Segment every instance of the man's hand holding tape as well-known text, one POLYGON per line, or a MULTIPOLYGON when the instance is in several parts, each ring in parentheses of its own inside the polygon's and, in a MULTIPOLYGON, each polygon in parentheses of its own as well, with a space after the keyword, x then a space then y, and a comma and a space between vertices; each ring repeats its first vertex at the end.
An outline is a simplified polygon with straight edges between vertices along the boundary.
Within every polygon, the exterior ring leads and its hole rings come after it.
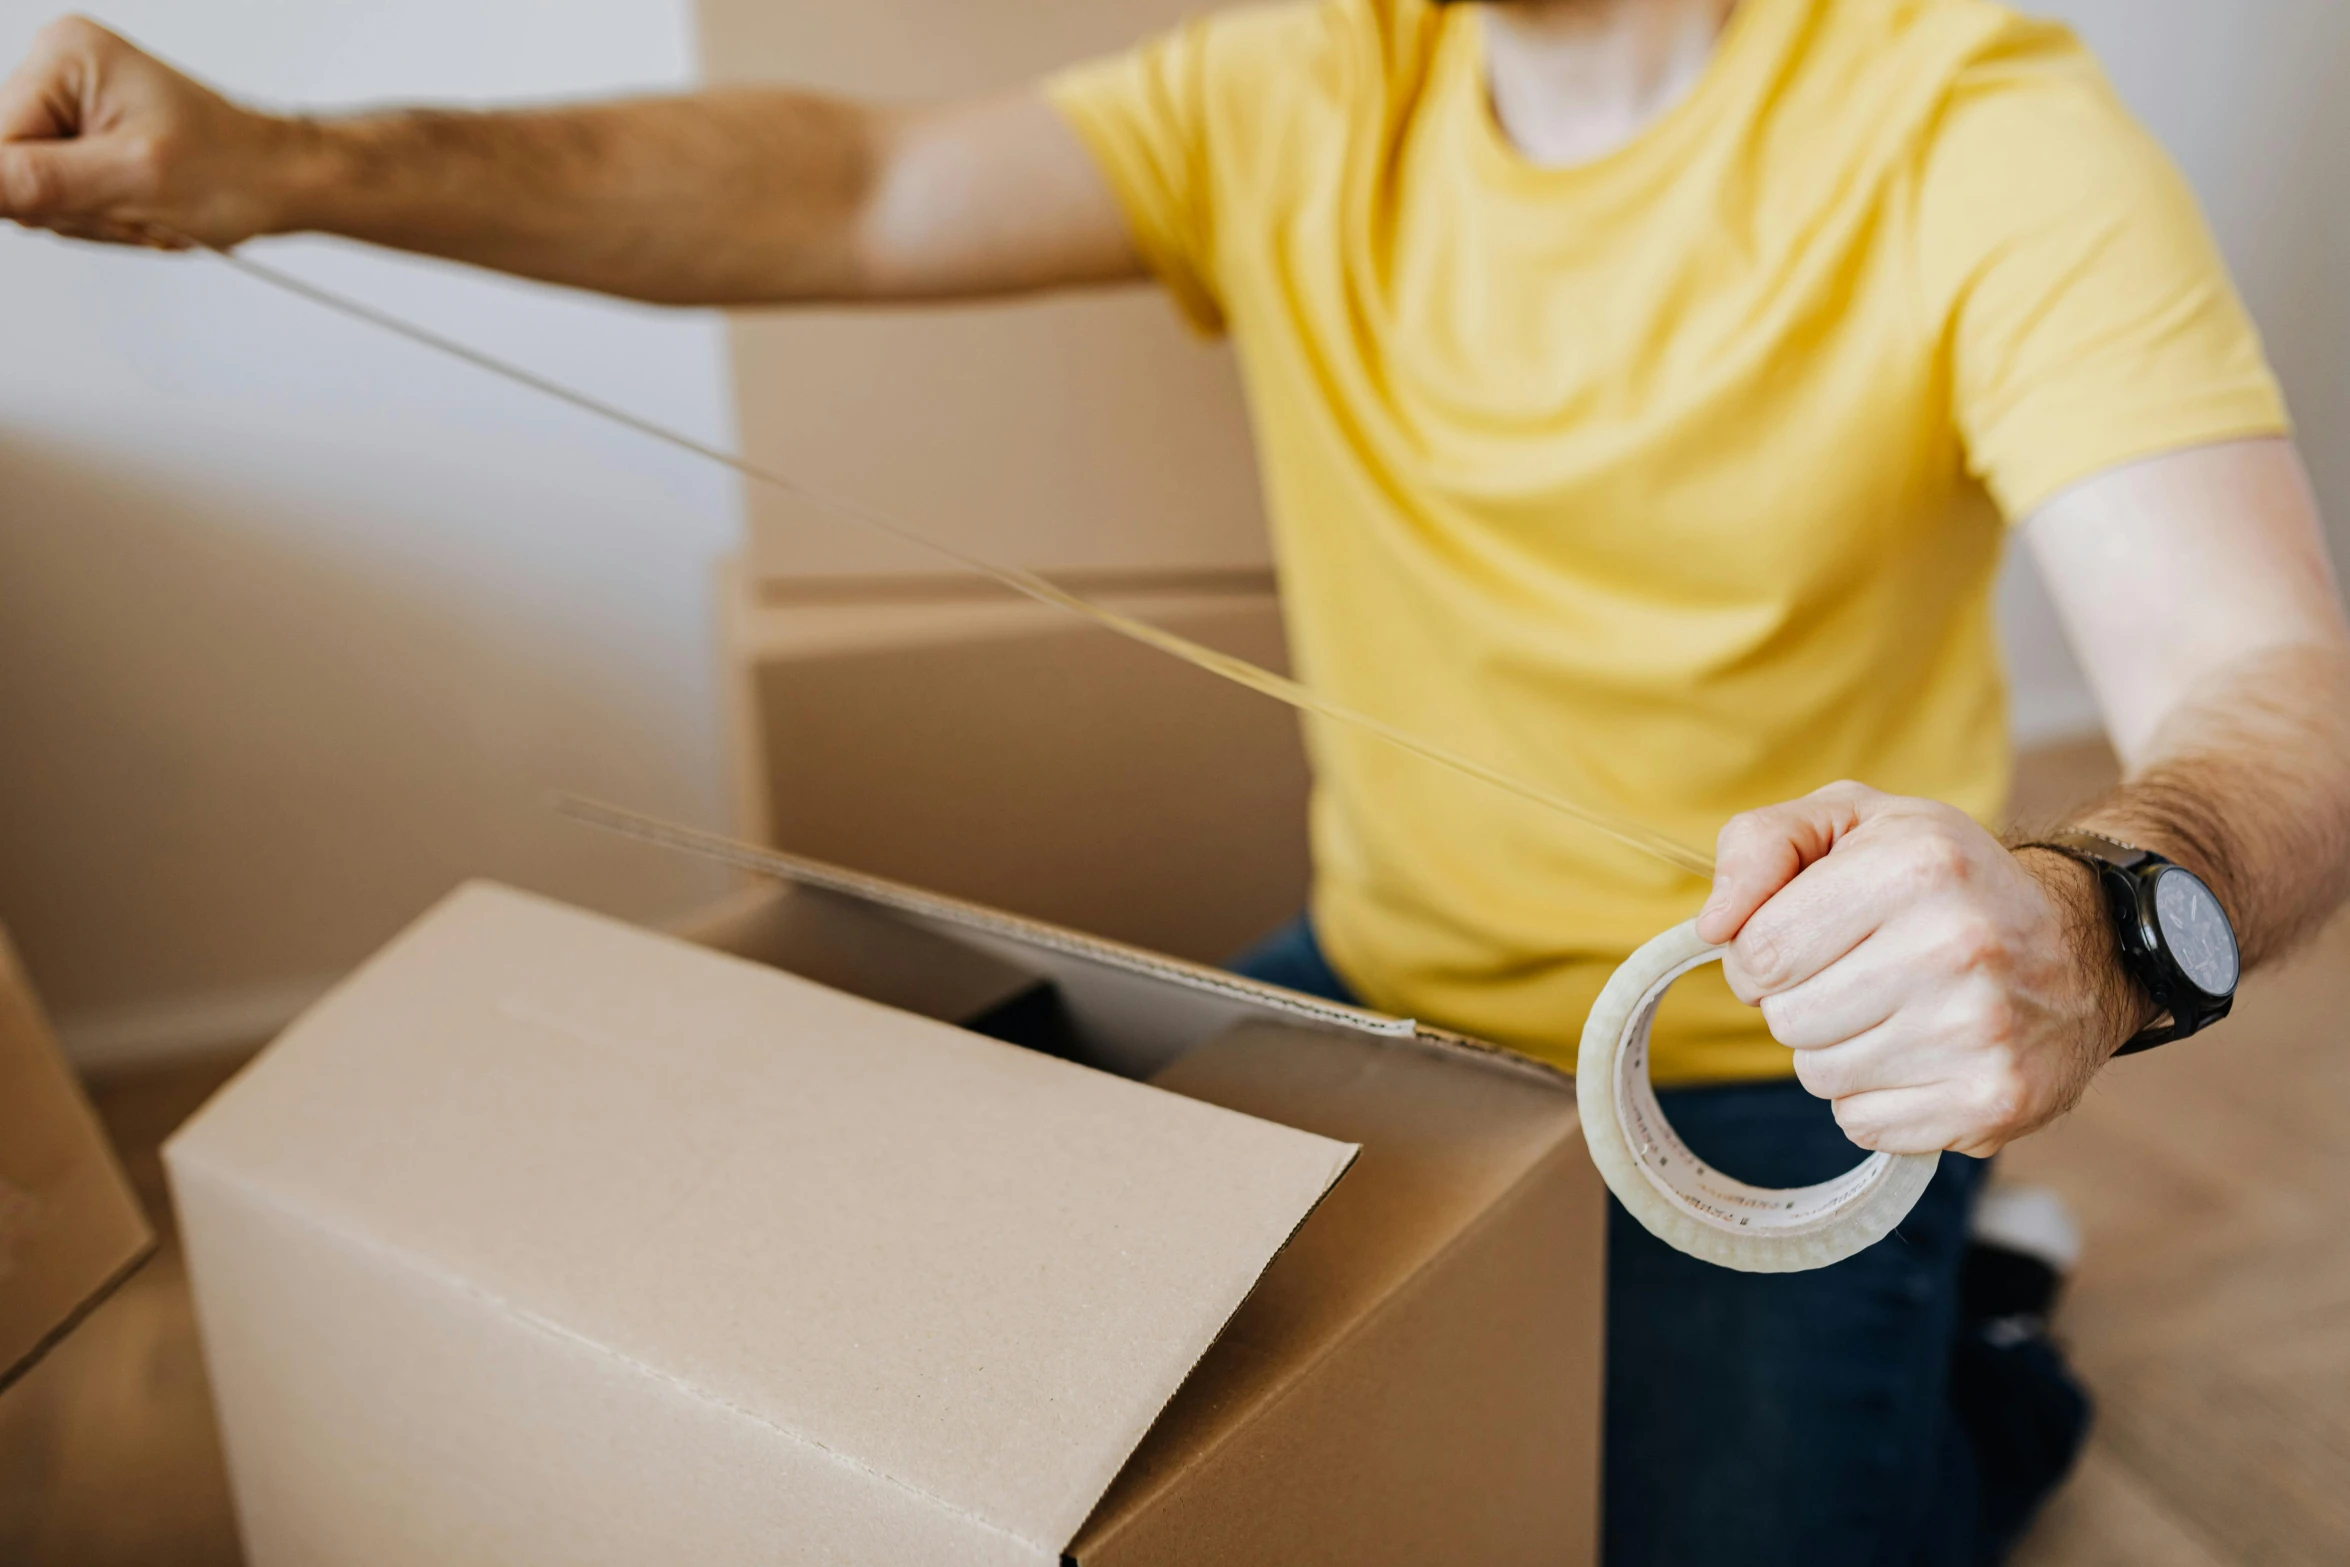
MULTIPOLYGON (((1736 994, 1760 1008, 1812 1094, 1834 1101, 1838 1122, 1859 1146, 1898 1154, 1953 1150, 1983 1158, 2067 1112, 2113 1053, 2154 1018, 2156 1004, 2120 965, 2114 929, 2092 871, 2064 856, 2028 847, 2011 850, 1971 818, 1945 805, 1837 782, 1797 801, 1737 816, 1720 833, 1716 882, 1698 929, 1707 940, 1734 943, 1724 965, 1736 994)), ((2290 444, 2261 440, 2210 447, 2117 470, 2058 497, 2026 527, 2128 765, 2129 782, 2070 823, 2159 853, 2200 875, 2226 908, 2247 969, 2278 954, 2341 902, 2350 851, 2350 649, 2315 508, 2290 444)))

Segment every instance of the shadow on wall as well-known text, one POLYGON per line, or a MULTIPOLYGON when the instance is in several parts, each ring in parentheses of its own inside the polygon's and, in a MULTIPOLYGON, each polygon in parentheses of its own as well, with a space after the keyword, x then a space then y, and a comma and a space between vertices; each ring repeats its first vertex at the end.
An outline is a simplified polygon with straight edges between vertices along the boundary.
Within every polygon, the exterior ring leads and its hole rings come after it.
POLYGON ((2284 199, 2277 201, 2273 245, 2279 277, 2253 279, 2254 307, 2272 319, 2267 345, 2300 425, 2301 443, 2327 516, 2337 571, 2350 578, 2350 289, 2350 202, 2343 201, 2342 151, 2350 145, 2350 21, 2337 21, 2329 86, 2297 122, 2300 134, 2291 165, 2312 172, 2314 185, 2332 184, 2333 199, 2284 199))
POLYGON ((713 771, 699 756, 682 768, 672 748, 696 731, 665 671, 632 670, 624 653, 597 647, 595 603, 560 603, 561 577, 535 596, 492 596, 445 565, 378 545, 373 559, 339 558, 212 483, 0 435, 0 913, 84 1057, 126 1054, 246 1018, 265 1027, 466 876, 486 875, 639 916, 679 906, 719 886, 711 871, 596 838, 544 811, 544 791, 577 788, 689 818, 709 814, 690 781, 713 771))
POLYGON ((2338 0, 2263 0, 2255 6, 2213 6, 2202 0, 2048 0, 2040 7, 2076 25, 2100 55, 2124 96, 2180 162, 2205 206, 2291 400, 2318 489, 2327 505, 2336 560, 2350 567, 2350 294, 2340 285, 2350 270, 2350 204, 2344 203, 2341 151, 2350 141, 2350 13, 2338 0))

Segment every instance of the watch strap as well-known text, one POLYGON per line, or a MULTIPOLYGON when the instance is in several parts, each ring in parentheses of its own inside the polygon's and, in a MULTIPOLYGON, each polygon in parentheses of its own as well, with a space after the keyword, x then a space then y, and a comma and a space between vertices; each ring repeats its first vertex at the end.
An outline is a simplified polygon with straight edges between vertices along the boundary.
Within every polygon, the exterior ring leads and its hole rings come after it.
POLYGON ((2113 1052, 2115 1058, 2143 1052, 2174 1041, 2195 1031, 2182 1026, 2174 1017, 2167 1016, 2134 1035, 2113 1052))
POLYGON ((2157 1020, 2129 1038, 2113 1053, 2117 1057, 2142 1052, 2193 1034, 2203 1025, 2184 1016, 2168 989, 2141 970, 2122 926, 2128 915, 2107 880, 2109 873, 2126 878, 2150 862, 2170 864, 2164 857, 2121 840, 2084 830, 2068 830, 2016 845, 2014 853, 2033 848, 2070 859, 2096 872, 2114 935, 2116 952, 2132 982, 2163 1012, 2157 1020))
POLYGON ((2162 857, 2142 847, 2103 834, 2081 829, 2068 829, 2020 847, 2036 847, 2055 851, 2092 865, 2109 865, 2121 870, 2133 870, 2162 857))

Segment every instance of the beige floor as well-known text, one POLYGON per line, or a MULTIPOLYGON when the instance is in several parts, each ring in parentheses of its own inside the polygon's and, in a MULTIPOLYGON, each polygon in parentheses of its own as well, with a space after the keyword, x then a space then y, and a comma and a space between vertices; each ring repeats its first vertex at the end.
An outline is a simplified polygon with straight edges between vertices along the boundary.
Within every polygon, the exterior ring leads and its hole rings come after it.
MULTIPOLYGON (((2338 1567, 2350 1561, 2350 1058, 2340 1020, 2350 999, 2350 922, 2343 922, 2288 967, 2253 984, 2234 1019, 2204 1038, 2113 1067, 2073 1118, 2010 1154, 2009 1173, 2059 1185, 2083 1215, 2089 1250, 2062 1324, 2100 1401, 2100 1425, 2086 1462, 2021 1556, 2025 1567, 2338 1567)), ((10 1567, 226 1567, 239 1558, 178 1253, 169 1243, 152 1264, 0 1403, 0 1562, 10 1567)), ((166 1214, 154 1147, 230 1069, 214 1062, 101 1084, 101 1107, 154 1213, 166 1214)), ((2098 747, 2039 757, 2022 794, 2027 820, 2099 786, 2112 765, 2098 747)))
MULTIPOLYGON (((2024 1567, 2338 1567, 2350 1562, 2350 1048, 2350 920, 2342 920, 2288 964, 2251 982, 2231 1020, 2195 1041, 2114 1064, 2068 1120, 2010 1151, 2004 1173, 2058 1186, 2081 1214, 2089 1248, 2061 1324, 2101 1407, 2091 1452, 2020 1558, 2024 1567)), ((2101 746, 2036 757, 2017 802, 2022 820, 2044 820, 2111 779, 2111 760, 2101 746)))

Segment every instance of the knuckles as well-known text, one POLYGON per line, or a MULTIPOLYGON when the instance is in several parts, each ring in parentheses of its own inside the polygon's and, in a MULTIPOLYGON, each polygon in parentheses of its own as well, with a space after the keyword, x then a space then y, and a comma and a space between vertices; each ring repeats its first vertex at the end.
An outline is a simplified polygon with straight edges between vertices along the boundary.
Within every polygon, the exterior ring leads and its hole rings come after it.
POLYGON ((1921 899, 1955 894, 1972 895, 1981 887, 1986 860, 1995 853, 2004 860, 2006 853, 1982 826, 1949 807, 1935 806, 1902 822, 1898 835, 1884 842, 1888 874, 1896 875, 1911 894, 1921 899))
POLYGON ((2032 1130, 2040 1122, 2039 1095, 2034 1079, 2014 1052, 1996 1050, 1956 1085, 1952 1108, 1964 1134, 1961 1140, 1968 1145, 1996 1148, 2032 1130))
POLYGON ((1841 804, 1866 805, 1891 797, 1868 785, 1851 779, 1844 779, 1826 785, 1815 791, 1813 798, 1841 804))
POLYGON ((2004 1138, 2015 1135, 2026 1129, 2033 1119, 2031 1112, 2034 1096, 2032 1080, 2012 1056, 2005 1056, 1976 1080, 1976 1109, 1980 1129, 2004 1138))
POLYGON ((35 36, 36 47, 45 51, 61 51, 101 48, 119 42, 116 35, 87 15, 69 12, 56 18, 41 28, 35 36))
POLYGON ((1731 951, 1735 961, 1730 973, 1732 986, 1748 1004, 1756 1004, 1784 985, 1784 962, 1780 947, 1770 931, 1758 920, 1751 920, 1732 945, 1731 951))
POLYGON ((2006 1061, 2019 1059, 2034 1031, 2035 1011, 2008 983, 2003 974, 1985 971, 2007 961, 2002 957, 1988 960, 1972 971, 1943 976, 1946 989, 1933 1010, 1937 1032, 1973 1058, 2006 1061))
POLYGON ((1754 857, 1771 846, 1783 842, 1784 834, 1774 829, 1766 812, 1752 811, 1731 818, 1716 835, 1717 860, 1724 866, 1734 866, 1754 857))
MULTIPOLYGON (((1971 911, 1951 917, 1932 943, 1932 965, 1948 977, 2004 980, 2014 967, 2006 933, 1990 918, 1971 911)), ((1977 1009, 1994 1014, 2004 1013, 2002 997, 1984 997, 1976 1002, 1977 1009)), ((1995 1015, 1976 1021, 2000 1021, 1995 1015)))
POLYGON ((1825 1053, 1818 1050, 1796 1050, 1794 1054, 1795 1074, 1800 1085, 1813 1097, 1834 1101, 1841 1097, 1848 1085, 1843 1080, 1843 1074, 1824 1058, 1825 1053))
POLYGON ((28 157, 10 157, 0 150, 0 211, 16 219, 38 223, 55 215, 61 203, 61 192, 55 172, 47 160, 28 157))
POLYGON ((1902 855, 1909 878, 1926 890, 1940 890, 1965 885, 1971 878, 1972 864, 1968 846, 1949 823, 1935 822, 1911 834, 1903 846, 1902 855))
POLYGON ((138 188, 151 195, 159 193, 164 187, 171 169, 179 154, 179 138, 166 133, 139 135, 128 140, 120 150, 126 171, 138 188))
POLYGON ((1833 1108, 1838 1126, 1850 1142, 1865 1151, 1876 1152, 1883 1139, 1882 1130, 1855 1107, 1855 1100, 1845 1099, 1836 1102, 1833 1108))

